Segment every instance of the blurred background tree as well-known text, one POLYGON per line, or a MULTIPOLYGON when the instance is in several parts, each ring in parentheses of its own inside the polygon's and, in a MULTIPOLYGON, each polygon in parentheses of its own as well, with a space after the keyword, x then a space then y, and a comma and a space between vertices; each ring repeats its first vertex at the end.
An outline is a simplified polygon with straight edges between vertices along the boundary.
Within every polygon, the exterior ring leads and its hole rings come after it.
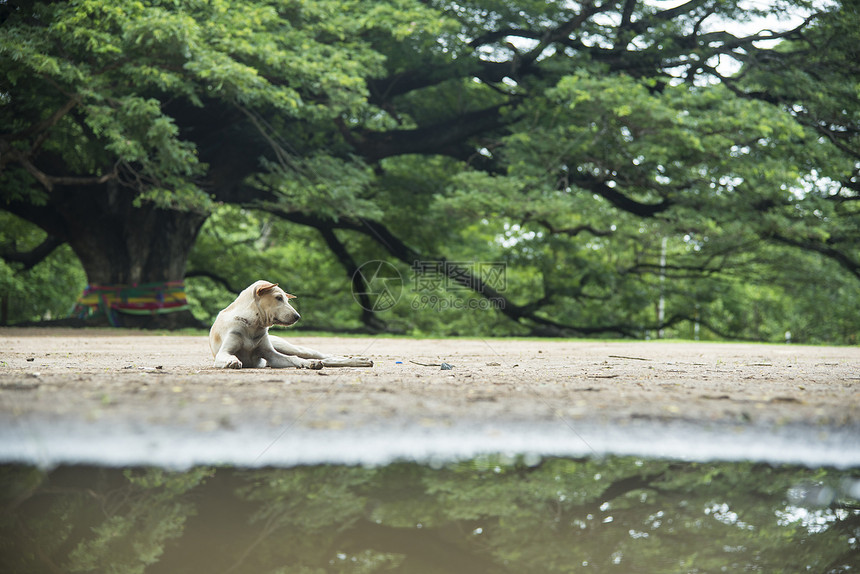
POLYGON ((299 296, 304 328, 445 335, 530 335, 731 338, 780 341, 856 343, 860 330, 860 279, 858 54, 860 18, 856 2, 777 1, 750 5, 716 0, 692 0, 667 9, 660 1, 576 2, 299 2, 269 0, 230 5, 220 2, 9 2, 0 7, 2 208, 6 210, 0 280, 9 322, 61 315, 62 309, 41 308, 35 284, 68 306, 84 286, 186 281, 191 313, 123 318, 126 324, 177 325, 208 321, 242 288, 259 277, 277 281, 299 296), (382 312, 355 295, 379 288, 359 267, 374 259, 390 263, 403 278, 400 301, 382 312), (434 289, 417 289, 419 268, 439 272, 434 289), (504 275, 484 276, 485 263, 504 265, 504 275), (38 271, 53 260, 59 271, 38 271))

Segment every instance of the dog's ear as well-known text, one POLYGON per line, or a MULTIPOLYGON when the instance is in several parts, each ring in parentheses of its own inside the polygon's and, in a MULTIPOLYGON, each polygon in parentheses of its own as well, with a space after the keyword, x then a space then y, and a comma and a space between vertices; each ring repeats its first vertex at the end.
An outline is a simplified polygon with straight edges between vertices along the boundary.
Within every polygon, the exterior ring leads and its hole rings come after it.
POLYGON ((255 290, 255 296, 258 298, 267 293, 273 290, 279 284, 263 281, 255 290))
POLYGON ((285 293, 287 299, 290 299, 297 298, 297 296, 287 293, 285 293))

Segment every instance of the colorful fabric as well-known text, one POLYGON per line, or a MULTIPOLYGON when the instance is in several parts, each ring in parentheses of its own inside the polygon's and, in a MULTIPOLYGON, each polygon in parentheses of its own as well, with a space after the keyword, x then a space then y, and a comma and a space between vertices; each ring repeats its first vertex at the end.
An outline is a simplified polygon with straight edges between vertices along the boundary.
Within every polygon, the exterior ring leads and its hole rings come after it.
POLYGON ((103 314, 107 316, 112 325, 118 324, 117 313, 141 315, 169 313, 189 309, 185 291, 184 281, 123 285, 88 285, 76 303, 74 315, 80 318, 87 318, 103 314))

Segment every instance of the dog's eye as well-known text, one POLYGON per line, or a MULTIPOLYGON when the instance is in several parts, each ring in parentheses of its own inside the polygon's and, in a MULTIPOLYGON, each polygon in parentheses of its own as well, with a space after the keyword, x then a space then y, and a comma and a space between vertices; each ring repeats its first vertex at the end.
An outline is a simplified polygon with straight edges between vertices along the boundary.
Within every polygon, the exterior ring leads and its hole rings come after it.
POLYGON ((276 297, 275 297, 277 301, 281 301, 281 302, 283 301, 283 297, 280 295, 276 295, 276 297))

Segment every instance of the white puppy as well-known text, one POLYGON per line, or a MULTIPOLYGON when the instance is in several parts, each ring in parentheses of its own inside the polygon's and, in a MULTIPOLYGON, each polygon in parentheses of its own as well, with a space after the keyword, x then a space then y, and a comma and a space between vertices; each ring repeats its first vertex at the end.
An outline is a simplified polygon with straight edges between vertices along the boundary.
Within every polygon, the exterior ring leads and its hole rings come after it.
POLYGON ((286 326, 293 324, 301 317, 288 301, 296 296, 288 294, 275 284, 261 280, 244 289, 231 304, 219 313, 210 331, 209 339, 210 347, 215 358, 214 367, 219 368, 258 368, 262 367, 285 368, 289 367, 319 369, 325 366, 344 366, 367 367, 373 366, 373 362, 367 359, 331 356, 303 347, 296 346, 268 333, 268 328, 276 324, 286 326))

